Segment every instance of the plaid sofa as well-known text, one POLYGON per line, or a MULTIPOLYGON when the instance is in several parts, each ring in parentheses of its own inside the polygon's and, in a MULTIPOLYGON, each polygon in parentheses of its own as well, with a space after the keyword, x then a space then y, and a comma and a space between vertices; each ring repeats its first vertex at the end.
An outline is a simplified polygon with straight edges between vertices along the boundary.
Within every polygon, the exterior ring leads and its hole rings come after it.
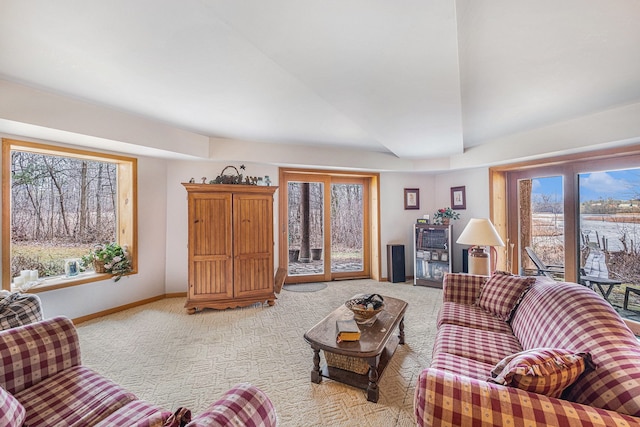
POLYGON ((479 306, 480 293, 488 277, 463 274, 448 274, 443 283, 443 304, 438 315, 438 328, 430 366, 421 372, 416 386, 414 406, 418 426, 533 426, 640 426, 640 346, 638 340, 611 306, 592 290, 580 285, 537 278, 516 306, 509 321, 500 320, 479 306), (589 353, 595 368, 582 374, 557 398, 489 381, 494 366, 508 355, 532 349, 557 348, 589 353))
MULTIPOLYGON (((170 415, 170 411, 136 398, 133 394, 81 364, 79 341, 75 327, 67 317, 57 317, 0 332, 0 426, 38 426, 85 427, 92 426, 161 427, 170 415)), ((219 400, 210 405, 203 413, 194 417, 188 427, 241 425, 246 426, 276 426, 276 412, 269 398, 257 388, 249 384, 239 384, 230 390, 219 400)))

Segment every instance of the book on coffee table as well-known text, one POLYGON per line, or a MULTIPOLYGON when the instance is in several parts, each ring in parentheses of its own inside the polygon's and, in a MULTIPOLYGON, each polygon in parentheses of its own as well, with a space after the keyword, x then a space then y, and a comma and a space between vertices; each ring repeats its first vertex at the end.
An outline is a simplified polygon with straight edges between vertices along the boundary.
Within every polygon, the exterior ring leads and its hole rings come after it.
POLYGON ((360 338, 360 330, 355 320, 352 318, 350 319, 340 319, 336 320, 337 342, 350 341, 358 341, 360 338))

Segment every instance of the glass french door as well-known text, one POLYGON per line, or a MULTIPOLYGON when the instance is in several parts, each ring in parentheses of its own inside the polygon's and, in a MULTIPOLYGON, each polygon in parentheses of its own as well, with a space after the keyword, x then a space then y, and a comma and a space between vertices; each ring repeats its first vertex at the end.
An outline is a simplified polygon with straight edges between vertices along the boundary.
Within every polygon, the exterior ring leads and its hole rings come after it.
POLYGON ((281 244, 286 243, 286 257, 287 283, 297 283, 352 278, 369 277, 369 247, 368 182, 367 178, 311 173, 284 173, 281 188, 286 188, 286 212, 287 223, 285 229, 286 239, 281 239, 281 244))

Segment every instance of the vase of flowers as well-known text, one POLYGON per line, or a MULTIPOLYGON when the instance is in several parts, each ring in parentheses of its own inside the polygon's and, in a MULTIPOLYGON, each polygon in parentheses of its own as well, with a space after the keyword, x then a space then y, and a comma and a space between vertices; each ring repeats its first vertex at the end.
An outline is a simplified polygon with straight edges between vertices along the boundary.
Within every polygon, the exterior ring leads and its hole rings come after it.
POLYGON ((439 225, 449 225, 451 220, 456 220, 460 218, 460 214, 456 212, 449 207, 445 207, 447 208, 442 208, 437 210, 434 215, 434 224, 439 225))
POLYGON ((132 271, 132 264, 126 246, 123 247, 116 243, 110 243, 108 244, 99 244, 95 246, 93 250, 82 258, 82 263, 85 268, 92 265, 97 273, 105 273, 115 275, 114 281, 119 281, 125 275, 132 271))

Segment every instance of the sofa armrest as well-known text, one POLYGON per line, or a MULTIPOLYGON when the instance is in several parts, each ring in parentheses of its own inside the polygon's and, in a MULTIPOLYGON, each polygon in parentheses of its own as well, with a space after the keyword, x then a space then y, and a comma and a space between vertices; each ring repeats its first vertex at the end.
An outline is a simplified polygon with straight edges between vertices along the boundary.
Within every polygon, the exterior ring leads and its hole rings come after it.
POLYGON ((219 400, 210 405, 204 412, 196 416, 186 427, 207 427, 239 425, 257 427, 271 427, 276 426, 277 422, 276 412, 272 403, 265 393, 251 384, 245 383, 237 385, 231 389, 219 400))
POLYGON ((471 305, 475 304, 480 294, 481 289, 488 279, 489 278, 486 276, 460 273, 449 273, 445 275, 443 282, 443 301, 471 305))
POLYGON ((13 395, 61 371, 80 364, 80 351, 78 335, 74 326, 70 319, 62 316, 6 330, 0 332, 0 386, 13 395))
POLYGON ((619 413, 542 395, 450 373, 437 369, 427 368, 420 374, 415 394, 414 409, 418 426, 466 425, 481 426, 510 425, 550 425, 574 427, 595 426, 640 426, 640 419, 619 413))

